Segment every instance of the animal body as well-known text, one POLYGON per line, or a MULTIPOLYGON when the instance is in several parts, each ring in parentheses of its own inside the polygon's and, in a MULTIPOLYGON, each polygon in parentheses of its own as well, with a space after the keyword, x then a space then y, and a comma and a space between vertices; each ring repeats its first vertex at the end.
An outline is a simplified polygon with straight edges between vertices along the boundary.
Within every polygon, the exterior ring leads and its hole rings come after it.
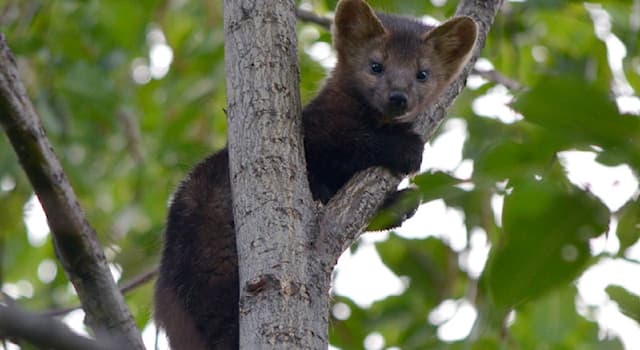
MULTIPOLYGON (((434 28, 413 19, 385 14, 376 14, 363 0, 341 0, 337 6, 334 23, 333 38, 338 57, 336 67, 317 96, 303 110, 304 143, 310 189, 314 199, 325 203, 357 172, 373 166, 383 166, 398 174, 409 174, 419 170, 424 142, 412 129, 412 124, 420 111, 433 102, 458 74, 467 61, 476 41, 477 26, 469 17, 456 17, 434 28)), ((158 325, 166 330, 173 350, 238 349, 238 271, 227 152, 225 148, 196 165, 175 192, 169 211, 159 276, 155 296, 155 317, 158 325)))

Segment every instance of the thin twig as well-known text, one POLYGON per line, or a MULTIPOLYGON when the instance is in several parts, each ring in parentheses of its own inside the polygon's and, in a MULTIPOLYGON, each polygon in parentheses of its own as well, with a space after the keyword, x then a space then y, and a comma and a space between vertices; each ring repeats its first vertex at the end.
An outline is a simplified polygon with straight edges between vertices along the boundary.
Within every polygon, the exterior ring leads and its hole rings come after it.
POLYGON ((495 70, 479 70, 475 67, 471 72, 471 74, 476 75, 493 82, 499 84, 503 85, 510 90, 515 91, 520 91, 524 89, 524 86, 519 82, 505 76, 501 73, 495 70))
MULTIPOLYGON (((151 270, 134 277, 130 280, 125 282, 120 286, 120 290, 123 295, 125 295, 135 289, 149 282, 154 278, 155 278, 158 272, 158 268, 156 267, 151 270)), ((77 305, 73 306, 50 310, 41 313, 42 316, 47 316, 51 317, 64 315, 70 312, 81 308, 81 305, 77 305)))
POLYGON ((124 108, 121 108, 115 113, 122 124, 125 138, 126 136, 128 150, 138 167, 142 167, 144 160, 141 138, 141 134, 139 122, 135 115, 131 111, 124 108))
POLYGON ((320 16, 311 11, 300 9, 298 8, 296 11, 296 15, 300 20, 311 23, 317 24, 327 29, 331 27, 332 23, 332 19, 328 17, 320 16))
POLYGON ((155 278, 158 273, 158 266, 152 269, 139 275, 134 277, 128 281, 124 282, 120 288, 120 290, 124 295, 140 286, 145 284, 149 282, 154 278, 155 278))

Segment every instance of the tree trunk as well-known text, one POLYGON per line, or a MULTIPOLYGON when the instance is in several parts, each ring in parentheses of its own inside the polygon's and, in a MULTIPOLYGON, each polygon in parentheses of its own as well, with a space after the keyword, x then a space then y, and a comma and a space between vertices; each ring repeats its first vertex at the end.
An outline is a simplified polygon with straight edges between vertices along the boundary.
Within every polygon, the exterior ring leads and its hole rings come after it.
MULTIPOLYGON (((225 0, 225 61, 227 77, 227 107, 230 166, 240 272, 240 346, 244 349, 326 349, 328 345, 328 317, 330 273, 340 254, 356 240, 388 191, 399 183, 399 179, 382 168, 372 168, 357 174, 324 208, 320 208, 312 201, 307 182, 302 139, 295 25, 295 2, 291 0, 225 0)), ((479 23, 479 39, 471 62, 437 103, 422 114, 416 128, 421 134, 430 137, 442 121, 448 108, 460 91, 486 39, 487 33, 502 0, 467 0, 461 2, 456 13, 472 16, 479 23)))
POLYGON ((240 346, 244 349, 288 348, 295 349, 321 349, 327 347, 328 288, 330 279, 330 271, 317 262, 311 243, 315 206, 308 189, 302 139, 297 54, 295 4, 294 0, 280 1, 261 0, 255 1, 226 0, 224 4, 225 18, 225 61, 227 77, 227 107, 230 165, 239 262, 240 296, 240 346))

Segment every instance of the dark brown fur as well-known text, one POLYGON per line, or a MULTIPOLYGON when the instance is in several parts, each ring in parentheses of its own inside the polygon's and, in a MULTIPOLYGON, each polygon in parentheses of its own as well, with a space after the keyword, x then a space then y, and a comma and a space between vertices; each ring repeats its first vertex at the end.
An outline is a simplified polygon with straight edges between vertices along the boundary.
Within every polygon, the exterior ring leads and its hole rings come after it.
MULTIPOLYGON (((341 0, 336 11, 334 38, 338 59, 336 68, 317 97, 306 106, 303 112, 305 150, 310 188, 314 198, 325 204, 356 172, 372 166, 383 166, 399 174, 407 174, 419 170, 423 146, 420 136, 412 131, 412 124, 418 113, 434 100, 457 74, 466 61, 475 42, 476 24, 469 18, 456 18, 434 29, 411 19, 374 13, 363 0, 341 0), (429 72, 427 81, 417 81, 417 73, 423 70, 429 72), (385 68, 380 73, 372 71, 372 63, 379 63, 385 68)), ((227 150, 223 150, 210 156, 194 168, 175 193, 169 212, 163 253, 155 298, 155 317, 159 326, 165 328, 173 350, 238 349, 238 288, 237 261, 232 213, 227 150)))

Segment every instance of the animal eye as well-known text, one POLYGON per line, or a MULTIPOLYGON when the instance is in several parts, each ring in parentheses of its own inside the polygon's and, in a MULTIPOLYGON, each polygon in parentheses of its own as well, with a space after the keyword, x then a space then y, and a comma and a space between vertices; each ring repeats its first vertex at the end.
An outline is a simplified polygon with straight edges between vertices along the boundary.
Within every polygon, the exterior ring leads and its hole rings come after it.
POLYGON ((425 82, 428 78, 429 76, 429 72, 426 70, 420 70, 416 75, 416 79, 421 82, 425 82))
POLYGON ((383 72, 384 68, 382 64, 377 62, 373 62, 371 63, 370 64, 370 70, 372 74, 380 74, 383 72))

